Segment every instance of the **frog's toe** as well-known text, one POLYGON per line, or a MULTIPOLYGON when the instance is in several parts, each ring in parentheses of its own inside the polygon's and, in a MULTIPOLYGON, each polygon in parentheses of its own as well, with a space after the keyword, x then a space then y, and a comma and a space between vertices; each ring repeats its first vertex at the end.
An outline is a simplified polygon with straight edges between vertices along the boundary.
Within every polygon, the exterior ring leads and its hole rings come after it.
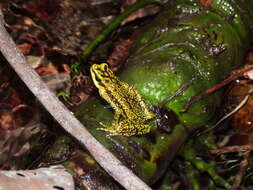
POLYGON ((108 128, 97 128, 97 130, 106 131, 108 131, 108 128))
POLYGON ((112 136, 117 136, 119 134, 115 132, 111 132, 105 136, 109 137, 112 136))
POLYGON ((98 123, 103 126, 105 128, 109 128, 109 126, 101 122, 98 123))
POLYGON ((117 131, 113 130, 115 129, 103 128, 97 128, 97 130, 105 131, 109 133, 110 134, 105 135, 108 136, 114 136, 118 135, 117 131))
POLYGON ((114 131, 114 129, 106 127, 107 128, 97 128, 97 130, 105 131, 113 133, 114 131))

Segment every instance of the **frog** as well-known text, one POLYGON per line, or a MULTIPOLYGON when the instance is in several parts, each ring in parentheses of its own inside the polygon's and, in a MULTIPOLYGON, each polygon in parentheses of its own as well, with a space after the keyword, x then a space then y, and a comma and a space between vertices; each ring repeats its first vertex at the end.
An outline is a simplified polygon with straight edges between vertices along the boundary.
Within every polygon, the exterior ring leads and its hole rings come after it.
POLYGON ((151 126, 146 123, 150 120, 155 118, 155 114, 152 112, 150 107, 139 93, 136 88, 136 87, 120 80, 113 72, 109 67, 107 63, 103 63, 99 64, 93 64, 90 68, 91 77, 101 97, 110 104, 114 111, 114 117, 110 126, 101 122, 100 123, 103 127, 96 129, 108 132, 107 136, 124 136, 143 135, 151 131, 151 126))

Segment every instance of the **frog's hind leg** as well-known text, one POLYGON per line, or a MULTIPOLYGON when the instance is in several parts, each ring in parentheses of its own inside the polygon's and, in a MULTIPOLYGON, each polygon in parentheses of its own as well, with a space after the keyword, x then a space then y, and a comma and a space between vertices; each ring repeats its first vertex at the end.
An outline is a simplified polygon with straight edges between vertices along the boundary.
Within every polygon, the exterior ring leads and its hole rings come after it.
POLYGON ((146 124, 142 124, 140 125, 139 125, 137 133, 138 135, 142 135, 150 132, 151 130, 151 126, 146 124))
POLYGON ((120 121, 120 125, 116 130, 118 134, 118 135, 122 136, 126 136, 141 135, 145 134, 150 132, 151 128, 149 125, 145 124, 141 123, 143 122, 138 122, 138 118, 136 122, 136 120, 125 120, 121 122, 120 121))

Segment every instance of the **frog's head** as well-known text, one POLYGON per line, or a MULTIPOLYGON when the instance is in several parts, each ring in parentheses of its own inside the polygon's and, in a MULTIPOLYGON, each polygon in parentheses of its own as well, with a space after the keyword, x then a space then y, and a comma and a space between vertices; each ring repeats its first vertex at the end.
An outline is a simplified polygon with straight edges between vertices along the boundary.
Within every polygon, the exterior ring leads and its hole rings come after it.
POLYGON ((97 88, 101 88, 101 86, 106 86, 106 84, 111 83, 113 78, 114 80, 116 77, 109 67, 108 64, 104 63, 100 64, 93 64, 90 69, 92 79, 94 83, 97 88))

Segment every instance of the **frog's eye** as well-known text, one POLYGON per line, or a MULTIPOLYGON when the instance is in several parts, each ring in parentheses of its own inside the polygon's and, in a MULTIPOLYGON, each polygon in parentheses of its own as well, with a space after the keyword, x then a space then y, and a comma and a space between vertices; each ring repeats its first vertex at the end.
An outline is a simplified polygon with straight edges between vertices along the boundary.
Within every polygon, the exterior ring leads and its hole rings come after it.
POLYGON ((97 76, 95 76, 96 81, 101 82, 101 79, 97 76))

